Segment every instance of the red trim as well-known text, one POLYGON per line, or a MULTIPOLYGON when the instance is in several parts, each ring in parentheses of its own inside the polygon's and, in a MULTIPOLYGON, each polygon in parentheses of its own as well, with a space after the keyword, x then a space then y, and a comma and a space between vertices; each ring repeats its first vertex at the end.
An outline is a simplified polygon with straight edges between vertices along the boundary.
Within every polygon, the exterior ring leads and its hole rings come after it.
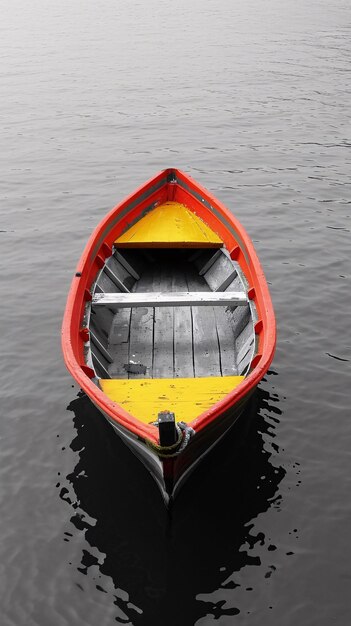
POLYGON ((66 366, 81 388, 87 393, 94 403, 114 421, 139 436, 154 442, 158 442, 158 429, 154 426, 143 424, 112 401, 91 381, 91 370, 84 363, 84 338, 80 333, 86 301, 90 298, 90 288, 101 266, 101 262, 111 253, 112 244, 128 225, 154 203, 166 202, 170 191, 175 200, 183 203, 197 214, 221 237, 227 248, 239 262, 249 282, 249 294, 256 306, 258 317, 262 322, 262 326, 259 330, 257 351, 261 358, 257 359, 251 372, 240 385, 223 399, 195 419, 190 425, 197 431, 201 430, 242 399, 258 384, 268 369, 274 354, 276 342, 276 326, 273 308, 267 284, 263 272, 252 243, 243 227, 224 205, 205 189, 181 171, 168 169, 159 173, 156 177, 150 180, 113 209, 102 221, 91 235, 75 272, 82 274, 74 276, 68 296, 62 328, 62 347, 66 366), (190 192, 175 183, 167 183, 167 175, 172 172, 189 188, 190 192), (191 190, 202 196, 204 203, 192 196, 191 190), (161 183, 163 178, 166 182, 158 189, 152 189, 161 183), (130 204, 134 205, 128 212, 127 208, 130 204), (138 202, 140 196, 144 197, 138 202))

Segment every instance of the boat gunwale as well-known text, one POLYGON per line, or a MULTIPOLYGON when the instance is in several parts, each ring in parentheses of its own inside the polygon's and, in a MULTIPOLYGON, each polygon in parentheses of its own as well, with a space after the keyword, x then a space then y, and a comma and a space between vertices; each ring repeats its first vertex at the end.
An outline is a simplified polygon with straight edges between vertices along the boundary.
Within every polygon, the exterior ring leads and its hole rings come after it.
POLYGON ((158 443, 158 430, 156 426, 144 424, 106 396, 82 369, 86 364, 84 360, 84 338, 80 334, 86 303, 90 298, 90 288, 105 259, 110 256, 118 225, 121 233, 131 220, 138 219, 152 207, 151 198, 157 204, 157 195, 165 190, 167 195, 170 186, 174 186, 179 181, 184 194, 189 197, 188 207, 207 223, 221 237, 229 252, 237 259, 241 252, 240 263, 249 282, 249 296, 255 303, 261 324, 256 325, 257 348, 256 353, 256 365, 238 387, 193 420, 189 425, 196 431, 200 431, 213 421, 221 414, 241 400, 259 383, 271 364, 274 354, 276 342, 276 325, 273 307, 267 283, 259 260, 252 242, 241 223, 217 198, 186 174, 175 168, 169 168, 162 171, 142 185, 113 208, 101 221, 92 232, 77 266, 68 295, 62 328, 62 348, 67 368, 80 386, 94 402, 115 421, 139 437, 158 443))

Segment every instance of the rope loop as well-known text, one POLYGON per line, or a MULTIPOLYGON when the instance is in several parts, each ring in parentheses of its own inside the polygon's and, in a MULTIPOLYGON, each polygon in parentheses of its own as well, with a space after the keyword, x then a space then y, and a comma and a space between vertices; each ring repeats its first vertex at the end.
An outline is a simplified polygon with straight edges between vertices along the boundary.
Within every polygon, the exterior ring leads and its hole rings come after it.
MULTIPOLYGON (((161 458, 174 458, 178 456, 184 449, 187 446, 190 439, 195 433, 194 429, 190 427, 184 422, 179 422, 175 424, 178 436, 177 441, 173 445, 169 446, 162 446, 146 440, 146 444, 161 458)), ((158 422, 151 423, 156 426, 158 425, 158 422)))

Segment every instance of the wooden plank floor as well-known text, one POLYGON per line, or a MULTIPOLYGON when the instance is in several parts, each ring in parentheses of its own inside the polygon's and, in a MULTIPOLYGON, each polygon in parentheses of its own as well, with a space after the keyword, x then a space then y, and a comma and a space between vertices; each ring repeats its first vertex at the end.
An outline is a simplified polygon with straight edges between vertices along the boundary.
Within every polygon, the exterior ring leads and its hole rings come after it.
MULTIPOLYGON (((235 338, 229 316, 225 314, 226 307, 200 306, 194 307, 144 307, 118 310, 114 317, 110 337, 110 352, 114 361, 109 367, 109 373, 114 378, 156 378, 222 376, 234 375, 237 373, 234 354, 235 338)), ((181 264, 154 263, 147 266, 139 281, 133 287, 133 292, 159 291, 209 291, 209 286, 192 264, 185 262, 181 264)))

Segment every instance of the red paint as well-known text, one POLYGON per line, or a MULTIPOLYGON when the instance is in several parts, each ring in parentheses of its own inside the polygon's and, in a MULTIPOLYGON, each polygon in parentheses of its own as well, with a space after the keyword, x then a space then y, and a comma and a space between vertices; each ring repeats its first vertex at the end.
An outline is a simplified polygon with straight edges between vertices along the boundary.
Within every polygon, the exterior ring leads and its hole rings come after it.
POLYGON ((263 329, 263 324, 262 320, 258 320, 256 323, 254 328, 255 332, 256 335, 260 334, 263 329))
POLYGON ((98 254, 96 258, 96 262, 98 266, 100 269, 104 267, 106 257, 104 257, 100 254, 98 254))
POLYGON ((89 341, 90 333, 89 334, 89 329, 86 327, 82 328, 81 328, 79 332, 81 339, 85 342, 89 341))
POLYGON ((262 355, 260 354, 256 354, 252 360, 251 366, 251 370, 252 370, 257 366, 260 361, 262 357, 262 355))
POLYGON ((95 374, 94 370, 86 365, 82 365, 81 368, 84 373, 90 379, 94 378, 95 374))
POLYGON ((230 256, 232 260, 236 260, 239 258, 240 250, 239 246, 235 245, 232 250, 228 251, 230 252, 230 256))
POLYGON ((220 401, 198 417, 189 425, 199 432, 242 399, 258 384, 268 369, 274 355, 276 340, 276 326, 273 308, 267 284, 263 272, 252 243, 243 227, 227 208, 205 189, 188 176, 179 170, 165 170, 149 181, 115 207, 102 221, 91 235, 76 269, 82 276, 78 279, 74 276, 69 293, 62 328, 62 346, 66 366, 82 389, 87 393, 94 403, 114 421, 141 437, 155 443, 158 442, 158 429, 154 426, 143 424, 112 401, 90 380, 94 375, 93 371, 84 364, 84 340, 80 333, 86 301, 91 299, 90 289, 103 260, 109 255, 114 241, 130 223, 155 203, 166 202, 171 194, 175 201, 183 203, 212 228, 224 242, 227 248, 239 262, 249 282, 249 298, 254 299, 259 319, 262 323, 259 333, 259 353, 255 356, 250 374, 239 386, 220 401), (161 182, 171 171, 175 172, 176 177, 203 198, 205 203, 196 199, 185 189, 176 183, 166 183, 159 189, 151 192, 151 188, 161 182), (132 202, 137 204, 128 213, 122 214, 132 202), (139 196, 150 191, 150 195, 137 203, 139 196), (207 207, 206 203, 213 207, 214 211, 207 207))

